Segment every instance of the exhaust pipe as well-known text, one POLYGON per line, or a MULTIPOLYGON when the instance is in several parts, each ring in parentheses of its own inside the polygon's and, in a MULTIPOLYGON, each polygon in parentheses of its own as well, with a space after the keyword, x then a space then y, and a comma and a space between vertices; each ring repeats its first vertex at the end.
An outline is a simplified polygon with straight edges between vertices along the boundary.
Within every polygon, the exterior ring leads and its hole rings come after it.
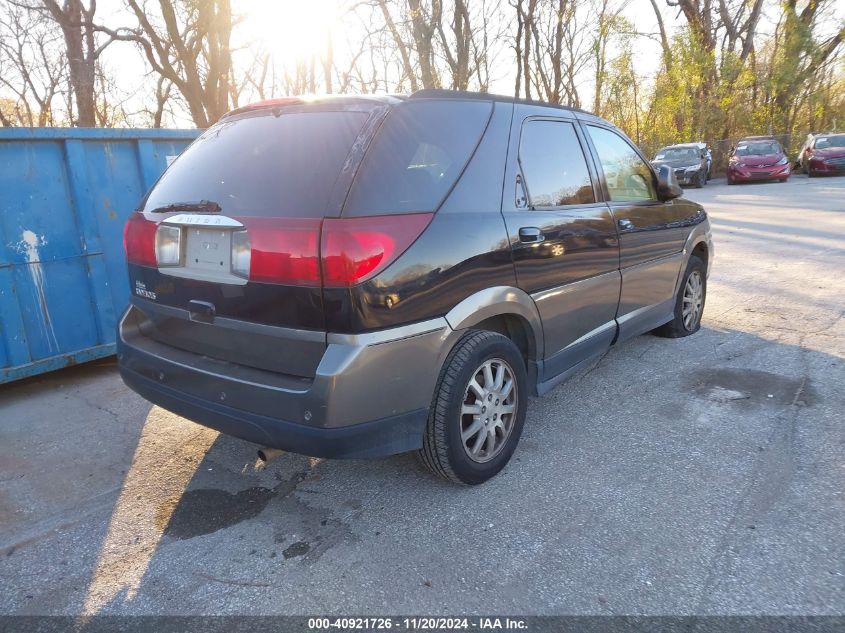
POLYGON ((258 459, 265 465, 274 459, 275 459, 284 453, 281 449, 271 448, 264 447, 257 450, 258 459))

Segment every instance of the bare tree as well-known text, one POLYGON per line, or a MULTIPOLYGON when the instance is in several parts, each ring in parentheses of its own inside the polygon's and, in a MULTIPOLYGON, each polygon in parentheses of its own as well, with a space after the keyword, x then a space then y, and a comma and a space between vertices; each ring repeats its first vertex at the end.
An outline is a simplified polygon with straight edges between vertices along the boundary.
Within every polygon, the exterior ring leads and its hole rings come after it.
POLYGON ((614 37, 633 31, 633 25, 629 24, 627 20, 622 17, 622 13, 628 4, 628 0, 617 2, 613 0, 596 0, 596 15, 594 20, 596 27, 591 46, 593 59, 594 79, 593 112, 601 116, 603 111, 602 100, 605 83, 608 73, 608 48, 611 41, 614 37))
POLYGON ((537 0, 517 0, 513 6, 516 10, 517 26, 514 50, 518 72, 516 95, 520 95, 519 79, 521 79, 523 95, 529 99, 535 94, 546 101, 580 107, 580 100, 577 79, 592 60, 595 49, 595 42, 588 33, 598 26, 589 4, 579 3, 574 0, 558 0, 542 3, 537 0))
POLYGON ((62 61, 60 42, 46 17, 25 7, 10 4, 8 12, 0 17, 0 86, 4 86, 15 98, 6 102, 3 115, 3 125, 47 126, 55 124, 54 99, 59 96, 67 78, 62 61))
POLYGON ((71 123, 78 126, 91 127, 97 125, 96 88, 98 60, 109 45, 117 39, 124 38, 113 32, 105 36, 109 30, 99 26, 94 22, 97 8, 96 0, 89 0, 87 5, 81 0, 63 0, 60 5, 59 0, 8 0, 10 4, 31 13, 37 13, 47 17, 57 26, 62 33, 70 86, 73 93, 75 106, 75 116, 71 116, 71 123))
POLYGON ((139 45, 152 69, 178 90, 186 102, 191 118, 198 127, 208 127, 229 110, 231 66, 230 36, 234 25, 229 0, 206 0, 199 2, 188 0, 157 0, 157 13, 143 0, 126 0, 127 5, 137 20, 136 28, 108 32, 114 37, 134 41, 139 45))

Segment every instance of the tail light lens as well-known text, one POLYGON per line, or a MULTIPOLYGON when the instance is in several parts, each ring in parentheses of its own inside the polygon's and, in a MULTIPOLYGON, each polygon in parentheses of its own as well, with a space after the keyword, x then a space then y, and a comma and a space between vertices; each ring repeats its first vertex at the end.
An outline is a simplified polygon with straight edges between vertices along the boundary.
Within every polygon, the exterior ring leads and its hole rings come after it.
POLYGON ((321 254, 323 278, 323 285, 329 287, 346 287, 360 283, 374 276, 389 265, 410 246, 430 222, 432 213, 331 219, 324 220, 321 242, 321 254))
POLYGON ((141 213, 132 213, 124 228, 124 247, 127 259, 130 263, 151 267, 157 267, 156 250, 156 239, 157 223, 148 221, 141 213))
MULTIPOLYGON (((430 222, 433 213, 403 215, 316 219, 286 218, 239 218, 246 229, 233 231, 231 237, 231 273, 252 281, 303 286, 349 287, 372 278, 398 258, 416 239, 430 222)), ((181 265, 182 232, 180 227, 152 222, 139 213, 134 213, 125 224, 124 243, 128 262, 149 267, 181 265)))
POLYGON ((240 218, 249 232, 238 231, 233 234, 232 249, 233 271, 254 281, 294 285, 320 286, 319 241, 321 219, 269 218, 240 218))
POLYGON ((158 266, 178 266, 181 262, 181 228, 177 226, 159 225, 155 235, 155 253, 158 266))
POLYGON ((251 250, 248 231, 243 230, 233 232, 232 237, 231 264, 232 272, 237 275, 249 279, 250 269, 251 250))

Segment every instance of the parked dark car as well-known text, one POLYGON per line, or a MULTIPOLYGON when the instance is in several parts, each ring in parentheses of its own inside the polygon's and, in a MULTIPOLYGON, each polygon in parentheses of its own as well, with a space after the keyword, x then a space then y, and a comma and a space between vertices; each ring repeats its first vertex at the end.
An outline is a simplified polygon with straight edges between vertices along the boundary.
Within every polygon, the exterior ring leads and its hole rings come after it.
POLYGON ((806 165, 806 171, 811 178, 821 175, 832 175, 845 173, 845 133, 837 134, 819 134, 815 136, 809 146, 801 156, 806 165))
POLYGON ((709 176, 709 170, 708 153, 703 143, 687 143, 668 146, 660 149, 651 163, 657 168, 662 165, 666 165, 673 170, 678 181, 681 186, 694 186, 700 188, 706 184, 709 176))
POLYGON ((727 171, 727 181, 730 186, 742 182, 777 180, 784 183, 791 175, 791 165, 780 143, 775 138, 759 136, 744 137, 731 149, 727 171))
POLYGON ((118 359, 124 381, 145 398, 189 419, 265 446, 327 458, 365 458, 416 450, 432 472, 452 480, 476 485, 496 474, 510 459, 522 432, 529 394, 543 394, 615 344, 650 330, 667 337, 684 337, 699 330, 712 254, 710 226, 702 206, 682 199, 673 172, 663 166, 657 175, 634 145, 608 122, 579 110, 473 93, 422 91, 408 97, 339 97, 304 101, 294 98, 260 103, 233 111, 208 130, 169 167, 127 222, 125 236, 132 300, 119 325, 118 359))

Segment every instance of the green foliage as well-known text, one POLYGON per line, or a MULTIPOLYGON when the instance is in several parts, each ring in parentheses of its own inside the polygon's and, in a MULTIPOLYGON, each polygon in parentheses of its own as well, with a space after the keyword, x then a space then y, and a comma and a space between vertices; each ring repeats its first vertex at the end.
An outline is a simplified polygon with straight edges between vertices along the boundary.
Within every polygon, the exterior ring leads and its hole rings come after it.
MULTIPOLYGON (((776 32, 770 37, 755 36, 755 47, 744 53, 724 45, 708 50, 690 29, 682 29, 669 41, 671 68, 662 65, 653 76, 637 76, 630 64, 630 49, 610 66, 606 83, 607 116, 641 144, 647 154, 671 143, 705 140, 725 152, 737 137, 754 134, 776 134, 797 149, 808 131, 845 129, 845 56, 826 28, 827 36, 819 36, 815 17, 804 6, 787 3, 781 7, 781 15, 776 32)), ((811 0, 822 5, 825 0, 811 0)))

